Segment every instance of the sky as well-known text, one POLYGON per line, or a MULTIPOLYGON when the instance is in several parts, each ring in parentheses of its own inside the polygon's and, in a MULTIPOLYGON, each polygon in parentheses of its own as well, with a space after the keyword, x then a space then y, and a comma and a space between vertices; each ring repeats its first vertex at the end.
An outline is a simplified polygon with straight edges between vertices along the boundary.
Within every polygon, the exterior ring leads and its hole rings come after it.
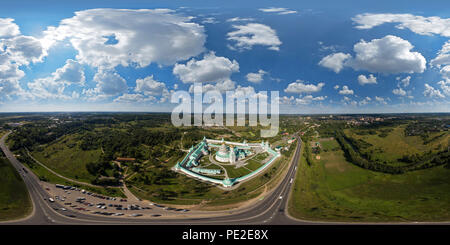
POLYGON ((280 112, 297 114, 326 113, 450 112, 450 4, 445 1, 341 1, 268 1, 261 0, 237 1, 195 1, 25 1, 2 1, 0 12, 0 112, 51 111, 137 111, 170 112, 178 104, 170 103, 172 95, 177 91, 193 92, 193 83, 201 83, 204 91, 217 90, 224 95, 229 90, 236 96, 261 94, 265 91, 279 91, 280 112))

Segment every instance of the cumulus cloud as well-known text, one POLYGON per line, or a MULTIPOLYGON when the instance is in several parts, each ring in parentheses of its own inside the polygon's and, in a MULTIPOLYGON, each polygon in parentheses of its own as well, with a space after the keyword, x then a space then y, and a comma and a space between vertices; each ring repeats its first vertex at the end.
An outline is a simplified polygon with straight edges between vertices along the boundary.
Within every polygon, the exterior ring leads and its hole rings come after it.
MULTIPOLYGON (((231 80, 225 80, 225 81, 214 83, 216 84, 210 84, 210 83, 202 85, 202 91, 204 92, 216 90, 222 93, 226 92, 227 91, 234 90, 236 83, 231 80)), ((194 85, 191 85, 189 88, 189 92, 192 93, 193 93, 194 85)))
POLYGON ((361 75, 358 76, 358 81, 360 85, 371 84, 377 84, 377 80, 375 76, 372 74, 370 74, 367 78, 366 76, 361 74, 361 75))
POLYGON ((136 81, 136 85, 135 92, 140 93, 142 93, 147 96, 153 97, 157 96, 161 96, 160 102, 165 102, 169 97, 169 92, 165 84, 165 83, 157 81, 153 78, 153 75, 149 76, 148 76, 143 79, 137 79, 136 81))
POLYGON ((425 89, 423 93, 424 96, 440 98, 445 98, 445 97, 440 91, 440 90, 433 87, 426 83, 425 84, 425 89))
POLYGON ((430 61, 430 64, 440 69, 441 74, 444 79, 449 80, 450 78, 450 41, 447 41, 443 46, 434 59, 430 61))
POLYGON ((30 36, 21 35, 19 28, 13 21, 15 20, 9 18, 5 19, 0 18, 0 100, 7 99, 11 99, 11 95, 19 95, 24 98, 30 96, 24 92, 24 91, 19 84, 19 80, 23 78, 26 74, 20 68, 21 66, 31 64, 29 63, 41 62, 46 53, 41 44, 40 40, 30 36))
POLYGON ((322 59, 318 64, 331 69, 337 73, 345 66, 351 67, 356 70, 366 70, 370 72, 376 72, 389 74, 396 73, 422 73, 426 67, 426 59, 418 52, 414 52, 410 51, 415 47, 410 42, 399 37, 391 35, 388 35, 380 39, 374 39, 368 42, 362 40, 354 45, 353 51, 357 54, 353 58, 349 54, 337 53, 329 55, 322 59))
POLYGON ((20 33, 20 31, 18 25, 14 23, 14 19, 10 18, 0 18, 0 38, 8 38, 19 35, 20 33))
POLYGON ((206 38, 203 27, 198 24, 191 22, 189 17, 185 17, 174 14, 172 10, 164 9, 140 9, 136 10, 126 9, 91 9, 76 12, 74 17, 62 20, 58 27, 49 27, 45 33, 44 41, 49 47, 57 41, 68 39, 72 45, 78 52, 77 58, 80 62, 96 67, 104 67, 110 69, 118 65, 128 66, 134 63, 139 67, 144 67, 153 62, 162 65, 171 65, 181 60, 185 60, 204 51, 204 45, 206 38), (113 44, 108 42, 112 36, 116 40, 113 44))
POLYGON ((47 77, 35 79, 34 81, 27 84, 30 89, 30 94, 29 94, 32 98, 49 99, 67 99, 78 98, 79 94, 72 94, 72 96, 65 94, 64 93, 65 88, 70 85, 75 84, 80 85, 84 85, 85 77, 83 69, 81 65, 77 62, 73 60, 68 59, 63 67, 59 68, 49 76, 47 77))
POLYGON ((210 52, 205 54, 202 60, 197 60, 193 58, 185 64, 176 64, 173 69, 173 73, 178 76, 183 83, 193 83, 198 82, 202 83, 207 82, 222 82, 230 79, 231 74, 239 71, 239 65, 236 60, 230 61, 228 58, 216 56, 214 52, 210 52))
POLYGON ((260 8, 259 10, 263 12, 270 13, 275 13, 281 15, 291 14, 298 13, 297 11, 288 9, 289 8, 272 7, 268 7, 270 8, 260 8))
POLYGON ((369 42, 362 40, 358 43, 354 45, 354 50, 356 54, 355 58, 350 61, 349 65, 358 70, 367 70, 371 72, 390 73, 422 73, 426 67, 426 60, 419 52, 411 52, 414 46, 406 40, 392 35, 388 35, 380 39, 374 39, 369 42))
POLYGON ((319 92, 325 84, 326 83, 321 82, 316 85, 312 84, 305 84, 304 81, 300 80, 295 81, 297 82, 290 83, 286 89, 284 91, 287 93, 308 93, 319 92))
POLYGON ((449 95, 450 95, 450 80, 445 80, 444 82, 444 80, 437 83, 440 85, 440 86, 444 94, 449 95))
POLYGON ((42 61, 42 58, 46 55, 46 51, 42 48, 41 41, 31 36, 25 36, 22 35, 18 36, 3 40, 3 43, 6 47, 5 51, 9 56, 11 60, 22 65, 27 65, 33 62, 33 63, 42 61))
POLYGON ((406 95, 406 91, 401 88, 395 88, 397 89, 393 89, 392 92, 393 94, 401 96, 405 96, 406 95))
POLYGON ((145 96, 141 94, 129 94, 127 93, 120 96, 113 100, 114 102, 121 103, 136 103, 151 102, 156 101, 156 98, 153 96, 145 96))
POLYGON ((398 82, 399 80, 399 85, 404 86, 402 87, 406 87, 409 86, 411 78, 411 76, 408 76, 402 79, 399 77, 397 77, 398 82))
POLYGON ((318 64, 324 67, 328 68, 332 70, 336 73, 338 73, 344 68, 344 64, 347 60, 351 58, 351 55, 340 52, 338 53, 336 53, 328 55, 322 59, 321 60, 318 64))
POLYGON ((55 81, 52 77, 47 77, 43 78, 35 79, 34 81, 27 84, 30 90, 30 92, 33 98, 48 99, 67 99, 72 98, 69 96, 64 94, 65 84, 60 82, 55 81))
POLYGON ((370 97, 365 97, 364 99, 358 102, 358 104, 362 106, 363 105, 369 104, 372 100, 370 97))
POLYGON ((328 97, 326 96, 321 96, 315 97, 311 95, 307 95, 300 98, 296 98, 295 101, 296 104, 305 105, 311 104, 314 101, 322 101, 326 99, 328 97))
POLYGON ((438 51, 437 57, 431 60, 430 63, 431 65, 439 67, 442 65, 450 64, 450 41, 447 41, 442 47, 440 51, 438 51))
POLYGON ((406 28, 416 33, 422 35, 431 35, 435 34, 447 37, 450 37, 450 18, 445 19, 435 16, 430 17, 426 17, 409 14, 394 14, 388 13, 376 14, 366 13, 357 15, 352 19, 356 25, 356 29, 370 29, 376 26, 381 25, 385 23, 399 23, 395 28, 402 29, 406 28))
POLYGON ((234 28, 238 30, 227 33, 228 38, 227 39, 235 43, 229 46, 232 49, 241 50, 250 50, 255 45, 268 46, 268 49, 272 50, 279 51, 279 47, 282 43, 279 39, 275 30, 268 26, 263 24, 255 23, 249 23, 245 25, 233 25, 233 29, 234 28))
POLYGON ((59 68, 52 74, 55 81, 70 84, 77 84, 84 85, 85 80, 85 76, 83 68, 78 62, 71 59, 68 59, 63 67, 59 68))
POLYGON ((247 80, 250 82, 255 83, 259 83, 263 80, 263 76, 268 73, 265 71, 260 69, 257 73, 248 73, 246 76, 247 80))
POLYGON ((106 99, 113 96, 116 96, 127 91, 128 88, 125 79, 120 76, 117 72, 111 69, 99 69, 95 75, 92 81, 96 82, 96 87, 89 89, 83 89, 83 94, 87 95, 88 100, 93 101, 106 99))
POLYGON ((339 92, 339 94, 344 95, 353 95, 354 93, 354 91, 350 89, 349 88, 347 85, 343 85, 345 86, 342 86, 342 88, 339 92))

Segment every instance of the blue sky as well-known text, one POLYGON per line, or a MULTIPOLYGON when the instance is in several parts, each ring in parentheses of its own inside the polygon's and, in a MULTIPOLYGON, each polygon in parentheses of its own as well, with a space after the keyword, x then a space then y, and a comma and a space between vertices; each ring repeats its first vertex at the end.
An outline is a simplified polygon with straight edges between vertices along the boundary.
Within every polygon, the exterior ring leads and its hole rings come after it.
POLYGON ((176 105, 169 102, 171 94, 178 90, 189 91, 194 81, 203 83, 205 89, 217 89, 223 93, 227 90, 242 94, 276 90, 280 92, 280 112, 285 113, 436 112, 450 112, 450 17, 449 4, 444 1, 378 1, 374 3, 354 1, 243 1, 63 1, 46 1, 39 3, 35 1, 4 1, 0 10, 0 111, 170 111, 176 105))

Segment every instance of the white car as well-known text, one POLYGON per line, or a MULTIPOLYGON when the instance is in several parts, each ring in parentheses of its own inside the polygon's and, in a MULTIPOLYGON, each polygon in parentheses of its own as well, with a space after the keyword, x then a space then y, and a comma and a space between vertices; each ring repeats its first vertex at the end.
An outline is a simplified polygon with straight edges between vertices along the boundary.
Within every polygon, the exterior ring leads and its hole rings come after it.
POLYGON ((67 209, 66 208, 62 208, 59 210, 63 211, 67 211, 67 209))
POLYGON ((284 196, 279 196, 279 199, 282 199, 283 197, 284 196))

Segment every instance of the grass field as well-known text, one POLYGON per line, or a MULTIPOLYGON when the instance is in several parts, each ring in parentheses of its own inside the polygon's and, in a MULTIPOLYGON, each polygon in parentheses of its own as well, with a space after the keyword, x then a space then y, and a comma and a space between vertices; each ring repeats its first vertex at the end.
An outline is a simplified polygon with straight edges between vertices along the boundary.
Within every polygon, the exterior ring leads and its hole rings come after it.
POLYGON ((256 160, 251 159, 249 160, 248 160, 246 165, 244 166, 248 169, 252 171, 254 171, 263 165, 262 164, 260 161, 256 161, 256 160))
POLYGON ((439 145, 444 146, 448 146, 450 139, 450 134, 447 132, 436 132, 431 134, 430 138, 436 137, 437 138, 426 145, 420 136, 405 136, 404 132, 406 125, 402 125, 394 127, 384 127, 383 129, 393 130, 385 137, 380 137, 379 134, 371 135, 359 135, 354 132, 355 131, 347 128, 344 132, 353 138, 357 139, 361 139, 373 145, 363 150, 366 152, 371 152, 373 159, 385 160, 394 162, 405 155, 409 155, 418 153, 422 153, 431 150, 437 153, 439 145), (445 134, 440 137, 437 137, 442 134, 445 134))
POLYGON ((20 218, 25 216, 32 211, 32 205, 25 184, 18 173, 15 169, 9 162, 6 158, 0 157, 0 220, 7 220, 20 218))
POLYGON ((42 151, 36 151, 32 152, 33 157, 54 171, 67 177, 85 182, 90 182, 96 178, 86 170, 86 164, 90 162, 96 162, 99 158, 101 153, 101 149, 96 150, 84 151, 77 146, 76 135, 75 134, 65 136, 59 140, 47 146, 43 147, 42 151))
POLYGON ((342 151, 334 147, 338 144, 334 139, 321 145, 329 151, 320 153, 321 160, 314 160, 312 165, 308 167, 303 154, 300 164, 289 205, 289 211, 294 217, 315 220, 354 221, 354 222, 369 221, 377 222, 382 221, 445 221, 450 219, 450 170, 441 166, 423 170, 414 171, 399 175, 391 175, 362 169, 347 162, 342 151))
POLYGON ((235 178, 243 176, 249 174, 251 171, 243 167, 237 168, 236 169, 234 165, 222 165, 226 170, 229 178, 235 178))
POLYGON ((103 195, 107 196, 116 197, 125 197, 124 193, 118 188, 109 188, 93 187, 79 184, 68 181, 57 176, 50 172, 49 171, 38 164, 35 164, 31 165, 27 163, 23 163, 26 164, 41 180, 45 180, 47 182, 55 184, 60 184, 78 187, 78 188, 82 189, 103 195))

